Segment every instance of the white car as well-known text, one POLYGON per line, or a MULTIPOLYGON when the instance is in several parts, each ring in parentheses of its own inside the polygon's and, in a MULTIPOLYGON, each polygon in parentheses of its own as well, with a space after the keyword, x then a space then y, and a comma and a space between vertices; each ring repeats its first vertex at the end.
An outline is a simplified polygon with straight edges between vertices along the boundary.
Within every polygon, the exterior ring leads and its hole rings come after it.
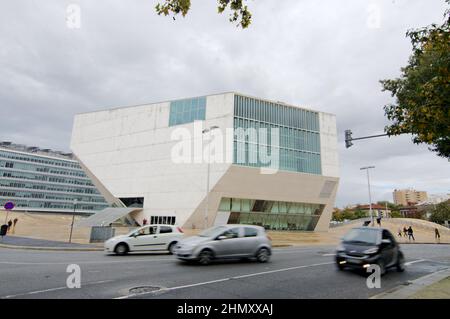
POLYGON ((135 230, 125 235, 116 236, 109 239, 104 243, 105 253, 114 253, 120 255, 124 255, 130 252, 161 251, 169 251, 169 253, 173 254, 175 246, 184 236, 183 231, 178 227, 171 225, 146 225, 135 230))

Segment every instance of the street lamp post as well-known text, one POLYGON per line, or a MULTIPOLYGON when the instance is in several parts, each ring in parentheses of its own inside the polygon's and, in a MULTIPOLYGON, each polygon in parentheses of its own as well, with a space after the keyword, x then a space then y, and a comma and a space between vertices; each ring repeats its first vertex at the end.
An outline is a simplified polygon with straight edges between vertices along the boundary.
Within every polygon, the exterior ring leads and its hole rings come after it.
POLYGON ((374 226, 374 218, 372 208, 372 204, 371 191, 370 184, 369 169, 372 169, 376 167, 374 166, 366 166, 368 167, 363 167, 359 169, 362 170, 366 170, 367 175, 367 179, 369 196, 369 213, 371 218, 372 226, 374 226))
MULTIPOLYGON (((208 158, 207 169, 206 188, 206 202, 204 214, 204 228, 206 229, 208 226, 208 219, 209 199, 210 177, 210 148, 208 148, 208 158)), ((209 133, 209 138, 211 135, 211 131, 220 128, 217 126, 211 126, 211 127, 202 131, 203 134, 208 133, 209 133)))
POLYGON ((69 239, 69 243, 71 243, 72 237, 73 228, 75 215, 77 200, 78 199, 74 199, 73 202, 73 212, 71 226, 69 239))

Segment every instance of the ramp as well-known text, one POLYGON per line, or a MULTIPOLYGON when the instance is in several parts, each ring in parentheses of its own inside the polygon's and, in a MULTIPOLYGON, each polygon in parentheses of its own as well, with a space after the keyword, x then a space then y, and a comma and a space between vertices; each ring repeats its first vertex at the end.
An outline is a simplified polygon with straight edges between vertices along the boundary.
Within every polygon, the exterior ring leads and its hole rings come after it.
POLYGON ((82 219, 78 221, 74 224, 74 227, 84 227, 103 226, 107 226, 112 223, 125 216, 135 211, 143 210, 142 208, 130 207, 116 208, 112 207, 108 207, 103 210, 96 213, 87 218, 82 219))

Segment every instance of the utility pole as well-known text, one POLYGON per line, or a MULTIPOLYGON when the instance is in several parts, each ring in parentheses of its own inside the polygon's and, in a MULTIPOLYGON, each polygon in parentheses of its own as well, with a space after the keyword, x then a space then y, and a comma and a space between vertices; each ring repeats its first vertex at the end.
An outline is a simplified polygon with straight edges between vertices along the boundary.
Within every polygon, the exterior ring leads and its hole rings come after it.
POLYGON ((372 169, 376 167, 374 166, 366 166, 368 167, 363 167, 359 169, 362 170, 366 170, 367 175, 367 179, 369 196, 369 213, 371 218, 372 226, 374 226, 374 218, 372 208, 372 204, 371 191, 370 184, 369 169, 372 169))
MULTIPOLYGON (((208 226, 208 219, 209 199, 209 195, 210 189, 209 191, 210 185, 210 147, 208 147, 208 158, 207 168, 206 189, 206 201, 204 215, 204 228, 205 230, 208 226)), ((203 134, 208 133, 208 136, 210 139, 211 135, 211 131, 220 128, 217 126, 211 126, 211 127, 202 131, 203 134)))
POLYGON ((69 239, 69 243, 71 243, 72 237, 73 228, 75 215, 77 200, 78 199, 74 199, 73 202, 73 212, 71 226, 69 239))

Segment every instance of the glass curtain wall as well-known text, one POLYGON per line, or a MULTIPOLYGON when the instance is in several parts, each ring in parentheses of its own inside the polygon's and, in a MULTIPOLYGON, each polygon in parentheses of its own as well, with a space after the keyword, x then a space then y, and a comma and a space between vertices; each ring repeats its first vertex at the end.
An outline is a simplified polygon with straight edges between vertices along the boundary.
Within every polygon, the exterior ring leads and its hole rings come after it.
POLYGON ((170 102, 170 107, 169 126, 184 124, 193 122, 196 120, 205 120, 206 106, 206 97, 198 97, 194 98, 174 101, 170 102))
POLYGON ((271 156, 273 151, 279 153, 279 169, 283 170, 316 174, 321 174, 319 116, 318 112, 246 97, 235 94, 234 107, 234 164, 255 167, 266 167, 271 165, 261 160, 261 153, 271 156), (271 141, 273 129, 278 129, 278 142, 271 141), (237 134, 238 129, 242 129, 245 135, 237 134))
POLYGON ((38 209, 52 211, 73 211, 75 207, 76 211, 94 211, 101 210, 109 206, 103 197, 95 187, 76 161, 53 158, 2 149, 0 152, 0 206, 9 201, 13 201, 18 209, 38 209), (74 205, 74 200, 77 200, 76 207, 74 205))
POLYGON ((295 202, 274 201, 230 198, 222 198, 218 211, 230 212, 230 216, 228 222, 230 224, 249 224, 262 226, 266 229, 271 230, 294 230, 313 231, 324 208, 324 205, 320 204, 301 203, 295 202))

